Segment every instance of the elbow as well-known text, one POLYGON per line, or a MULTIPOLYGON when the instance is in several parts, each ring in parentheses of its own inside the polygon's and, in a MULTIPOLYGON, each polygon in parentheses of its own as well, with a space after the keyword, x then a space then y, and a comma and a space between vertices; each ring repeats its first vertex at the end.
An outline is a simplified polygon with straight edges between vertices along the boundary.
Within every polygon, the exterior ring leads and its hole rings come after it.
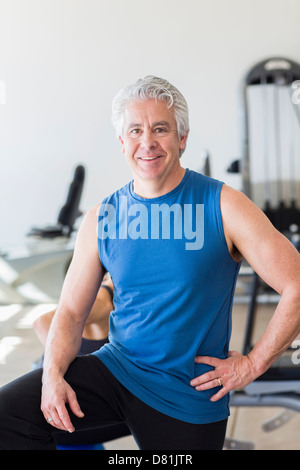
POLYGON ((41 317, 38 317, 38 318, 34 320, 32 326, 35 332, 38 333, 41 331, 42 325, 41 317))
POLYGON ((32 326, 39 340, 45 345, 50 327, 52 318, 49 318, 49 315, 46 314, 41 316, 34 320, 32 326))
POLYGON ((289 282, 286 284, 280 293, 281 296, 285 296, 300 302, 300 278, 289 282))

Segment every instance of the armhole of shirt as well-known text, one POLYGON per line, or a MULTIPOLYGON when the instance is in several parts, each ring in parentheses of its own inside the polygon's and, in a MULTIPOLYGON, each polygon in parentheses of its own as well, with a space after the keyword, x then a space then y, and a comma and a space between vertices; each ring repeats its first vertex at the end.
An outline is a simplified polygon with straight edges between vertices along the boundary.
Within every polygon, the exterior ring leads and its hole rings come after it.
POLYGON ((106 269, 103 264, 102 247, 102 238, 100 232, 99 234, 99 229, 100 223, 99 225, 100 212, 102 205, 103 207, 104 201, 102 201, 102 202, 100 205, 97 216, 97 237, 98 253, 99 259, 104 269, 106 269))
POLYGON ((224 183, 222 182, 218 182, 215 194, 215 208, 217 223, 218 231, 220 239, 226 255, 227 259, 229 259, 231 263, 235 266, 239 265, 239 263, 233 259, 229 251, 227 243, 225 236, 222 217, 221 208, 221 204, 220 200, 221 196, 221 191, 224 183))

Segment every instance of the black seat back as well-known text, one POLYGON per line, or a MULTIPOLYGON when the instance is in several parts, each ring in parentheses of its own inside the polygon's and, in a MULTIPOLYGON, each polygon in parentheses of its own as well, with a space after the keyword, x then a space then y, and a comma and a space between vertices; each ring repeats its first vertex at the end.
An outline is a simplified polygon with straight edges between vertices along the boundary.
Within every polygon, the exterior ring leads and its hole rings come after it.
POLYGON ((73 180, 70 185, 66 201, 59 213, 58 220, 58 224, 68 228, 70 233, 72 232, 76 219, 81 215, 81 211, 79 209, 79 205, 81 198, 85 177, 85 171, 84 166, 80 165, 76 167, 73 180))

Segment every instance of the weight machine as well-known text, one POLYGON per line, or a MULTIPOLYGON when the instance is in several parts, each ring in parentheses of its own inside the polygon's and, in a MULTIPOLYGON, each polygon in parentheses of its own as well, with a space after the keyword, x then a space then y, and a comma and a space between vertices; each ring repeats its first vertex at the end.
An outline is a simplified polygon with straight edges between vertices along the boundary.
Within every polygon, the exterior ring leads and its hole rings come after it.
MULTIPOLYGON (((233 162, 228 171, 241 173, 244 193, 260 207, 278 230, 290 239, 295 246, 300 249, 300 105, 299 92, 300 84, 300 65, 285 58, 277 57, 261 61, 250 70, 245 79, 243 94, 244 102, 245 129, 243 159, 233 162)), ((280 357, 266 373, 240 391, 231 392, 230 407, 279 407, 284 409, 282 413, 263 424, 264 431, 272 431, 287 422, 295 413, 300 412, 300 368, 295 358, 295 350, 292 344, 287 352, 280 357)), ((269 289, 255 272, 251 273, 252 280, 243 350, 243 354, 248 354, 251 349, 259 296, 269 289)), ((225 445, 228 449, 254 449, 253 443, 227 439, 225 445)), ((245 266, 241 270, 241 277, 249 274, 249 267, 245 266)))
POLYGON ((65 275, 74 252, 74 240, 71 236, 75 230, 75 222, 82 213, 79 208, 85 177, 85 168, 79 164, 75 169, 73 178, 69 186, 65 202, 59 211, 56 223, 45 227, 35 227, 30 230, 25 245, 8 252, 0 253, 0 299, 3 303, 54 302, 58 300, 65 275))

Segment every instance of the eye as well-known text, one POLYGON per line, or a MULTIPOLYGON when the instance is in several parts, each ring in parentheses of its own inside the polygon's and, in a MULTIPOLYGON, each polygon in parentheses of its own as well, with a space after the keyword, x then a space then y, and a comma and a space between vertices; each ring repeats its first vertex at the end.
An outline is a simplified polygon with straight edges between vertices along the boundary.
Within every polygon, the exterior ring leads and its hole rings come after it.
POLYGON ((164 128, 156 128, 155 131, 155 133, 159 133, 160 134, 166 132, 166 129, 164 128))
POLYGON ((141 129, 135 128, 133 129, 132 129, 130 133, 134 135, 138 135, 141 131, 141 129))

